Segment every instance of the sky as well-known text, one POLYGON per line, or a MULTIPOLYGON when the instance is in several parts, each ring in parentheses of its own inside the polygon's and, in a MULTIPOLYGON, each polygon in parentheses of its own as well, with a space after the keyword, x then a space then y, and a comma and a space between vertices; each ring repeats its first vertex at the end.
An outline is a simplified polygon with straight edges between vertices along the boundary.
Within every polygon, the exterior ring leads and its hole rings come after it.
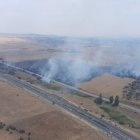
POLYGON ((140 37, 140 0, 0 0, 0 33, 13 33, 17 34, 24 33, 22 34, 32 33, 52 35, 80 36, 101 36, 106 37, 111 36, 123 36, 140 37))

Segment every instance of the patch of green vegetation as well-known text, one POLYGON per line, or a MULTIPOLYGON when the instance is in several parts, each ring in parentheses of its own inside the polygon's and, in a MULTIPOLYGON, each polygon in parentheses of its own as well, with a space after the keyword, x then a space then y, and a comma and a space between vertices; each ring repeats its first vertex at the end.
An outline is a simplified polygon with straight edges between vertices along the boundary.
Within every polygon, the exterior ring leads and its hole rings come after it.
POLYGON ((69 89, 70 94, 74 94, 74 95, 86 98, 94 98, 92 96, 88 95, 76 90, 73 90, 69 89))
POLYGON ((105 105, 100 106, 101 109, 108 114, 110 118, 122 125, 128 125, 129 127, 136 128, 140 129, 140 125, 136 124, 134 120, 131 119, 120 111, 115 107, 113 107, 109 105, 103 104, 105 105))
POLYGON ((0 129, 3 129, 5 126, 6 125, 2 122, 0 122, 0 129))
POLYGON ((55 85, 49 84, 43 84, 44 87, 51 90, 56 90, 57 91, 61 89, 61 87, 55 85))

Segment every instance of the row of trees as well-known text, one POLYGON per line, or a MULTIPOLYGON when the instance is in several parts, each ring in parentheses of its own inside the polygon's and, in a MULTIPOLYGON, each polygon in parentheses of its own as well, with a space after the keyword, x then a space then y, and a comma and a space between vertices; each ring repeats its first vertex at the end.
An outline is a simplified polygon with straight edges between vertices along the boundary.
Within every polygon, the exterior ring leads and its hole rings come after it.
POLYGON ((116 96, 115 98, 112 96, 110 96, 109 99, 109 103, 113 105, 114 106, 119 106, 119 105, 120 99, 119 101, 119 96, 116 96))
MULTIPOLYGON (((110 96, 109 99, 109 104, 112 104, 114 106, 119 106, 119 101, 120 103, 119 96, 116 96, 115 98, 112 96, 110 96)), ((98 96, 95 100, 95 103, 101 105, 103 102, 102 94, 100 94, 99 97, 98 96)))

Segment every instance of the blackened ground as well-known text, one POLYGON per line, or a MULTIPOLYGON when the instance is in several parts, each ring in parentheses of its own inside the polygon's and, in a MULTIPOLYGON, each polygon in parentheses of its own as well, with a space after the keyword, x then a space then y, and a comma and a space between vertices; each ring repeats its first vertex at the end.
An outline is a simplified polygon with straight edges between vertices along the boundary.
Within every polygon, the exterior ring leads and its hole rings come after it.
MULTIPOLYGON (((82 67, 86 67, 88 69, 87 73, 85 72, 87 71, 83 72, 87 74, 84 75, 84 74, 82 75, 81 73, 81 77, 76 78, 76 75, 72 72, 70 67, 71 67, 72 62, 69 60, 58 60, 54 62, 57 64, 57 69, 51 78, 53 78, 53 79, 70 85, 74 85, 78 82, 88 81, 89 80, 93 79, 93 78, 103 74, 104 73, 109 73, 111 69, 110 67, 97 67, 93 65, 88 65, 86 64, 82 67)), ((51 70, 49 62, 49 60, 44 59, 42 60, 37 60, 29 61, 19 62, 15 64, 14 65, 21 68, 28 70, 41 75, 44 76, 42 75, 48 76, 51 70)), ((77 70, 76 68, 75 70, 77 70)))
MULTIPOLYGON (((75 85, 77 82, 81 82, 88 81, 92 79, 105 73, 109 73, 123 78, 124 77, 132 78, 138 80, 140 79, 140 78, 135 76, 130 70, 118 68, 119 67, 97 67, 94 65, 89 65, 85 63, 84 62, 82 68, 86 67, 85 71, 83 71, 84 74, 82 74, 77 78, 76 79, 76 74, 82 72, 81 71, 81 69, 80 68, 78 72, 77 70, 77 68, 71 70, 72 64, 71 66, 72 62, 69 60, 56 60, 55 63, 56 66, 57 64, 57 68, 55 72, 53 73, 51 78, 58 81, 71 85, 75 85), (75 73, 74 71, 77 71, 75 75, 75 73), (89 71, 86 71, 87 70, 89 71)), ((51 60, 47 59, 44 59, 40 60, 34 60, 18 62, 11 65, 13 65, 21 68, 47 77, 52 71, 51 72, 51 67, 49 61, 51 60)), ((1 70, 5 67, 2 65, 0 65, 0 68, 1 70)))

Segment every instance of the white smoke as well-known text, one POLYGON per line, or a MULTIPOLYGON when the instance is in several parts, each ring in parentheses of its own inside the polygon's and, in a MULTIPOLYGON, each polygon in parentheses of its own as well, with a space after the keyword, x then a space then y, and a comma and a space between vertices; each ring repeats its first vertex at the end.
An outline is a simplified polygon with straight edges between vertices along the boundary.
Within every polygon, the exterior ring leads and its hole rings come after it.
POLYGON ((131 46, 119 46, 105 47, 101 47, 96 57, 98 65, 107 65, 112 67, 112 69, 111 73, 122 76, 127 76, 140 77, 140 47, 140 43, 139 46, 134 46, 132 43, 131 46))
POLYGON ((44 78, 42 79, 46 81, 46 82, 50 82, 50 80, 55 78, 56 76, 59 80, 61 78, 62 81, 68 83, 75 83, 79 81, 83 81, 83 80, 88 78, 91 77, 91 70, 93 66, 93 63, 85 59, 86 55, 85 50, 85 46, 83 46, 83 40, 81 43, 81 40, 73 38, 67 38, 65 41, 65 43, 62 47, 61 45, 61 50, 63 47, 63 51, 69 52, 70 53, 65 53, 65 52, 58 58, 53 57, 49 59, 47 67, 48 66, 49 66, 49 70, 45 71, 43 71, 44 78), (62 74, 57 74, 60 73, 62 74))
MULTIPOLYGON (((58 71, 58 67, 57 62, 53 59, 49 59, 48 64, 49 69, 46 74, 45 72, 44 75, 44 76, 42 80, 48 82, 48 84, 51 80, 52 79, 54 78, 58 71)), ((43 73, 43 72, 42 71, 42 73, 43 73)))
POLYGON ((111 67, 111 69, 109 72, 115 75, 123 76, 127 76, 140 77, 140 64, 139 66, 140 60, 140 41, 136 44, 134 39, 133 41, 126 40, 123 42, 114 42, 108 43, 100 42, 99 46, 92 47, 98 49, 93 49, 91 53, 90 51, 91 57, 90 55, 91 59, 87 59, 87 54, 86 50, 89 48, 86 46, 82 46, 80 41, 67 39, 67 40, 63 46, 65 50, 68 50, 74 52, 76 49, 76 53, 74 55, 69 55, 65 53, 62 54, 59 58, 59 59, 55 58, 51 58, 48 63, 50 68, 49 69, 44 75, 44 80, 46 81, 50 81, 50 79, 54 79, 58 73, 58 71, 62 73, 60 77, 58 79, 62 78, 64 82, 67 82, 67 80, 71 80, 75 83, 81 81, 90 79, 90 77, 94 77, 94 74, 103 73, 100 71, 104 71, 105 70, 101 68, 104 67, 111 67), (100 69, 96 68, 100 66, 100 69))
MULTIPOLYGON (((61 81, 66 83, 75 85, 76 83, 91 79, 106 72, 116 75, 121 76, 136 77, 140 77, 140 39, 118 39, 90 38, 72 38, 70 37, 66 38, 51 37, 51 39, 44 40, 46 39, 44 37, 43 39, 47 45, 47 41, 51 42, 50 44, 50 48, 52 57, 46 60, 38 60, 31 62, 30 61, 27 65, 23 64, 19 65, 23 68, 33 71, 33 72, 41 74, 44 78, 43 79, 44 81, 49 82, 53 79, 61 81), (57 54, 58 55, 53 55, 53 54, 57 54)), ((45 55, 48 55, 48 51, 47 54, 45 55)))

